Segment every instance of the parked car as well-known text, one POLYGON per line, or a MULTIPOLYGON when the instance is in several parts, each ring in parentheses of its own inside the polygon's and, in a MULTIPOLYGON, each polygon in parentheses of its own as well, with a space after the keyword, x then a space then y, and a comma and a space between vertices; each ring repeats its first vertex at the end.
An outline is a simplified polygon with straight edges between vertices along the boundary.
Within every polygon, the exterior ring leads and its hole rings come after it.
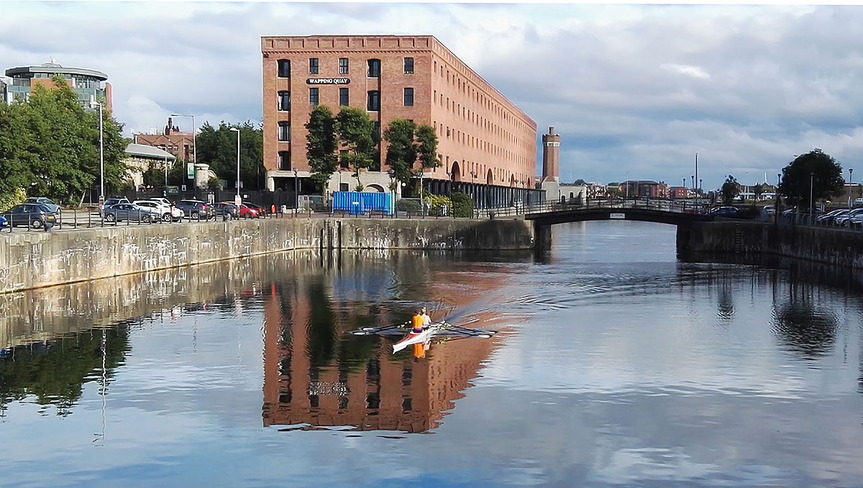
POLYGON ((216 215, 213 208, 204 202, 199 200, 180 200, 174 205, 178 208, 183 211, 186 217, 197 220, 208 220, 216 215))
POLYGON ((738 208, 731 206, 722 206, 720 207, 715 207, 709 211, 709 215, 716 217, 716 216, 731 217, 738 215, 738 208))
POLYGON ((856 198, 853 203, 853 205, 854 207, 863 206, 863 198, 856 198))
POLYGON ((816 222, 823 225, 829 225, 833 224, 835 218, 847 214, 850 210, 848 209, 836 209, 824 214, 816 217, 816 222))
POLYGON ((154 200, 137 200, 131 203, 139 206, 156 209, 161 213, 161 218, 164 222, 179 221, 184 215, 184 211, 160 201, 154 200))
POLYGON ((257 212, 257 216, 260 217, 265 217, 267 214, 267 209, 263 206, 249 202, 242 204, 248 207, 249 209, 254 210, 257 212))
POLYGON ((28 226, 34 229, 44 228, 46 230, 50 229, 57 222, 57 214, 42 204, 30 203, 23 203, 13 207, 7 212, 4 215, 8 225, 12 227, 19 226, 28 226))
POLYGON ((162 217, 162 212, 156 208, 143 207, 132 203, 118 203, 104 209, 104 217, 107 222, 118 222, 124 220, 148 223, 161 221, 162 217))
POLYGON ((769 216, 771 215, 775 215, 776 213, 776 209, 774 205, 765 205, 762 209, 762 214, 769 216))
POLYGON ((221 217, 227 220, 239 218, 240 214, 239 208, 234 204, 230 202, 219 202, 214 204, 215 215, 218 217, 221 217))
POLYGON ((4 216, 0 215, 0 229, 2 229, 6 227, 7 225, 7 220, 4 216))
POLYGON ((859 208, 855 208, 844 214, 834 218, 833 223, 838 226, 845 227, 849 226, 848 220, 853 217, 863 214, 863 207, 859 208))
POLYGON ((26 203, 31 203, 44 205, 47 208, 53 213, 58 213, 61 211, 60 206, 48 198, 46 197, 30 197, 26 199, 26 203))
POLYGON ((251 207, 248 203, 244 203, 239 206, 240 218, 256 218, 262 216, 258 209, 251 207))
POLYGON ((99 209, 100 215, 104 215, 104 209, 120 203, 130 203, 127 197, 113 197, 105 200, 102 205, 99 209))

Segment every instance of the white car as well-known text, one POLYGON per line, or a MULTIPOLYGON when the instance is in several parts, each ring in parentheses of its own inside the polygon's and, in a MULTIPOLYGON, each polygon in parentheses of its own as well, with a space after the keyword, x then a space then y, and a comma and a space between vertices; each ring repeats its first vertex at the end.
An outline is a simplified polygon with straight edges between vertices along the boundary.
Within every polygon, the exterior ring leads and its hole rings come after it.
POLYGON ((133 202, 136 205, 143 207, 157 209, 161 213, 163 222, 177 221, 184 217, 184 212, 158 199, 153 199, 149 200, 137 200, 133 202))

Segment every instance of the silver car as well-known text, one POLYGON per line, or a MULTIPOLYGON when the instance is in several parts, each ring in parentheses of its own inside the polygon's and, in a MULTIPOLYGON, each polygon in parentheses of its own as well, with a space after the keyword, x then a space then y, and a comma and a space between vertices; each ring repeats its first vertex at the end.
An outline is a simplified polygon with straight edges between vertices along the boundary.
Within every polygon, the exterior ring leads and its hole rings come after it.
POLYGON ((156 208, 143 207, 132 203, 119 203, 104 209, 104 217, 107 222, 118 222, 124 220, 148 223, 153 222, 157 222, 161 220, 162 214, 160 210, 156 208))

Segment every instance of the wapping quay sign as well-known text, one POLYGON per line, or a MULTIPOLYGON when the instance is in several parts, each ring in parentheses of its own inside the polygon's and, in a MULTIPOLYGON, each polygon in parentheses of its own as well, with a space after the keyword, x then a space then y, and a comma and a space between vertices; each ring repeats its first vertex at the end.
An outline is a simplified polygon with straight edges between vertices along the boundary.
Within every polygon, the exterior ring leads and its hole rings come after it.
POLYGON ((306 80, 308 85, 335 85, 350 84, 350 78, 310 78, 306 80))

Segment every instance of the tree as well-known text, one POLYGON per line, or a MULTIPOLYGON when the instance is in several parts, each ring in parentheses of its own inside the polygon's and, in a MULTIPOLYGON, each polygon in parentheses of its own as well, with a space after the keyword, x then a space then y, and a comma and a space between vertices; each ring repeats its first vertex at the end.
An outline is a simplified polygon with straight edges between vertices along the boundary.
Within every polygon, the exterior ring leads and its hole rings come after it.
POLYGON ((384 132, 383 138, 388 142, 386 158, 386 163, 390 168, 393 179, 401 183, 408 183, 411 179, 413 175, 413 168, 418 156, 418 150, 414 143, 414 139, 416 128, 415 124, 409 120, 399 119, 394 119, 389 126, 384 132))
MULTIPOLYGON (((27 102, 20 101, 0 109, 0 147, 0 181, 0 194, 7 194, 17 188, 24 188, 29 195, 49 197, 60 202, 78 203, 87 191, 100 186, 99 127, 99 111, 85 109, 78 103, 77 96, 62 77, 54 77, 55 89, 37 85, 27 102)), ((127 171, 124 161, 128 141, 121 137, 122 126, 102 106, 103 126, 102 138, 103 144, 104 177, 106 192, 114 191, 123 185, 127 171)))
POLYGON ((808 153, 798 156, 782 170, 783 176, 778 191, 789 203, 800 206, 808 207, 814 202, 810 202, 810 191, 814 200, 829 198, 840 193, 844 187, 844 182, 841 165, 837 164, 834 159, 818 148, 808 153))
POLYGON ((337 148, 337 138, 335 128, 335 120, 330 109, 324 106, 316 106, 310 114, 309 122, 305 126, 308 131, 307 142, 306 146, 308 163, 311 170, 311 179, 315 185, 323 191, 331 176, 337 169, 338 159, 335 153, 337 148))
POLYGON ((726 179, 721 188, 722 200, 725 205, 730 205, 734 199, 740 194, 740 185, 736 179, 736 178, 729 174, 726 179))
POLYGON ((580 178, 574 182, 574 185, 579 186, 584 186, 586 183, 584 179, 580 178))
POLYGON ((765 185, 761 183, 757 183, 753 188, 753 192, 755 200, 760 200, 761 195, 765 192, 765 185))
POLYGON ((236 183, 227 186, 236 188, 237 170, 237 132, 232 129, 240 130, 240 178, 243 183, 242 187, 260 189, 262 185, 260 179, 262 173, 263 155, 263 136, 262 129, 254 127, 250 121, 240 124, 227 124, 222 120, 217 129, 206 123, 201 127, 196 139, 196 143, 198 154, 198 161, 209 165, 211 170, 222 180, 236 183))
POLYGON ((393 178, 402 183, 407 183, 415 176, 414 167, 419 159, 421 170, 440 166, 440 162, 437 156, 437 146, 438 142, 435 129, 430 126, 425 125, 417 127, 412 121, 401 119, 394 119, 384 133, 383 138, 388 142, 386 162, 391 169, 393 178))
POLYGON ((373 163, 375 155, 374 125, 364 110, 353 107, 343 107, 335 118, 335 128, 339 140, 346 150, 339 155, 339 164, 344 168, 352 167, 354 171, 353 177, 357 178, 359 192, 363 188, 360 179, 362 170, 368 170, 373 163))

